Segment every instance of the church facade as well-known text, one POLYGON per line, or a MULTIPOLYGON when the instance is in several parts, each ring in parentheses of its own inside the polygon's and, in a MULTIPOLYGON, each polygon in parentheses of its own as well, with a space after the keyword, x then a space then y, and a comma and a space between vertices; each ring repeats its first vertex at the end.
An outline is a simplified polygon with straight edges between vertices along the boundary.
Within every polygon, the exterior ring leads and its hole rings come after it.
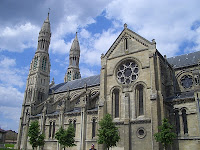
POLYGON ((38 42, 38 46, 30 66, 26 87, 20 120, 17 144, 17 149, 32 149, 27 135, 29 126, 31 121, 35 120, 39 121, 41 131, 45 134, 45 141, 44 150, 59 150, 61 147, 55 138, 55 133, 62 125, 66 130, 71 122, 75 129, 75 136, 76 146, 68 149, 73 150, 88 150, 93 143, 98 150, 104 150, 103 145, 97 144, 97 132, 99 127, 98 123, 103 117, 107 113, 111 114, 113 121, 119 129, 120 140, 112 150, 121 150, 146 149, 157 150, 162 149, 162 145, 155 141, 154 134, 158 132, 158 126, 160 126, 163 118, 168 118, 173 125, 177 136, 174 143, 170 149, 183 150, 193 149, 194 150, 200 149, 200 109, 199 105, 200 89, 199 81, 200 59, 200 51, 170 58, 161 55, 157 49, 155 40, 149 41, 127 28, 125 23, 124 29, 106 53, 101 55, 101 74, 85 78, 81 78, 81 74, 79 69, 80 49, 77 33, 71 47, 69 57, 69 66, 64 78, 64 83, 56 84, 52 81, 49 85, 50 77, 50 61, 48 53, 51 35, 49 14, 39 33, 38 42))

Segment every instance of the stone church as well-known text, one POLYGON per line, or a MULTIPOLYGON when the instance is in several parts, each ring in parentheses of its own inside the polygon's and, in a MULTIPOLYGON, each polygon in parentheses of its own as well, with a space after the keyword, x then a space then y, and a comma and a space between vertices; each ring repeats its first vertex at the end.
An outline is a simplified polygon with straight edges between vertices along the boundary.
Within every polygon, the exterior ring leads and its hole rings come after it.
POLYGON ((158 126, 160 126, 163 118, 168 118, 171 124, 173 124, 177 137, 170 149, 177 150, 195 150, 200 149, 200 109, 199 105, 200 89, 199 80, 200 58, 200 51, 195 52, 170 58, 161 55, 157 49, 155 40, 149 41, 131 30, 125 24, 123 30, 105 54, 101 54, 101 70, 99 75, 92 76, 85 78, 81 78, 81 73, 79 69, 80 49, 77 33, 71 47, 69 55, 69 66, 66 72, 63 83, 55 84, 53 80, 50 83, 50 67, 49 48, 51 36, 49 14, 39 33, 37 49, 30 65, 29 74, 27 80, 20 120, 17 144, 18 149, 32 150, 27 133, 31 121, 35 120, 39 121, 41 131, 45 133, 45 141, 44 150, 59 150, 61 147, 55 138, 55 133, 62 125, 66 130, 71 122, 75 129, 75 143, 77 146, 67 149, 74 150, 88 150, 93 143, 98 150, 103 150, 103 145, 97 144, 97 132, 99 127, 98 123, 103 117, 107 113, 111 114, 113 121, 119 129, 120 140, 112 150, 133 150, 137 149, 144 150, 156 150, 163 149, 161 145, 155 141, 154 134, 158 132, 158 126))

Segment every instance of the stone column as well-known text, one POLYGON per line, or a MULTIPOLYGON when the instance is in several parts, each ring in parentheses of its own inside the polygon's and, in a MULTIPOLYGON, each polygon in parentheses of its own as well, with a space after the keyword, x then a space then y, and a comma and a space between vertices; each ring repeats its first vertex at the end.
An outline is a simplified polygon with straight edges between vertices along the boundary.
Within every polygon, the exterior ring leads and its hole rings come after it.
POLYGON ((28 135, 29 121, 29 115, 28 113, 25 127, 24 137, 23 135, 24 139, 22 139, 23 141, 23 149, 27 150, 25 149, 27 149, 27 143, 28 135))
POLYGON ((151 81, 151 92, 150 96, 151 104, 151 134, 152 146, 152 150, 158 150, 159 148, 159 144, 155 141, 154 134, 158 132, 159 119, 161 119, 157 116, 159 115, 157 114, 161 112, 158 112, 159 102, 157 91, 156 82, 157 78, 156 80, 156 58, 155 53, 156 55, 156 50, 152 50, 149 55, 150 65, 150 69, 151 73, 150 71, 151 81))
POLYGON ((20 117, 20 121, 19 126, 17 140, 17 144, 16 148, 19 149, 20 149, 21 142, 22 130, 23 126, 22 125, 22 117, 20 117))
POLYGON ((198 116, 197 114, 198 118, 198 122, 199 132, 199 137, 200 135, 200 97, 199 99, 200 92, 196 92, 195 96, 196 104, 196 109, 198 116))
POLYGON ((125 112, 124 110, 125 115, 124 122, 124 149, 126 150, 130 150, 131 147, 129 146, 131 145, 130 142, 130 101, 129 94, 127 91, 124 96, 123 100, 125 104, 124 103, 125 112))
POLYGON ((80 150, 85 150, 86 140, 85 142, 86 138, 86 133, 87 123, 86 125, 87 121, 86 109, 85 106, 87 105, 83 104, 85 105, 82 105, 81 110, 81 130, 80 135, 81 133, 80 138, 81 136, 80 146, 80 150))
POLYGON ((130 139, 130 123, 129 119, 124 119, 124 150, 130 150, 131 148, 131 147, 130 144, 131 146, 130 139))

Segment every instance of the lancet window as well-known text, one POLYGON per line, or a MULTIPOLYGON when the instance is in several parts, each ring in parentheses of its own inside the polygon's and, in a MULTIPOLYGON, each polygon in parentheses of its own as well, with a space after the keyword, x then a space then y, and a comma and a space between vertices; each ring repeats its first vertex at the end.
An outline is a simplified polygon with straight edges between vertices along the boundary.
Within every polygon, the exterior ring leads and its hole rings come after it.
POLYGON ((42 64, 42 70, 46 71, 44 70, 46 70, 46 66, 47 58, 45 57, 43 57, 42 64))
POLYGON ((137 107, 136 105, 137 109, 137 115, 139 116, 144 115, 144 89, 143 85, 137 85, 135 92, 137 103, 137 107))
POLYGON ((94 117, 92 120, 92 137, 93 139, 96 135, 96 119, 94 117))
POLYGON ((38 57, 37 55, 34 59, 34 68, 33 66, 34 70, 37 68, 38 61, 38 57))
POLYGON ((114 117, 117 118, 119 117, 119 89, 115 89, 113 92, 113 96, 114 110, 114 117))
POLYGON ((182 109, 182 117, 184 130, 184 134, 187 134, 188 133, 188 129, 187 120, 186 109, 182 109))

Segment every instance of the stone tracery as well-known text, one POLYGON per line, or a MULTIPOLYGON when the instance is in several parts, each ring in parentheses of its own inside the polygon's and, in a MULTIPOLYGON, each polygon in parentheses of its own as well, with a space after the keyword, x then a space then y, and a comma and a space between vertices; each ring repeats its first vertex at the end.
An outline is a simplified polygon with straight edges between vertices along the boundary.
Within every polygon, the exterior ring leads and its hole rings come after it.
POLYGON ((120 83, 125 84, 129 84, 136 80, 138 78, 139 70, 138 64, 135 61, 131 60, 127 60, 123 62, 122 62, 117 69, 117 78, 120 83))

